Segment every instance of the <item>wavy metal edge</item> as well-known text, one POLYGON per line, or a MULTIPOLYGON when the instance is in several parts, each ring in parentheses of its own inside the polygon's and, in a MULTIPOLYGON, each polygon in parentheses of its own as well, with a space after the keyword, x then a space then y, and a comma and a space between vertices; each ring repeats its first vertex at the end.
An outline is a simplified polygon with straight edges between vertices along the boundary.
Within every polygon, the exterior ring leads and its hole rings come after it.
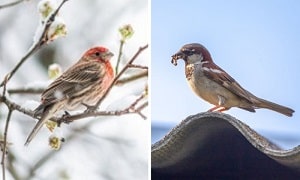
MULTIPOLYGON (((213 113, 208 112, 204 113, 201 113, 194 115, 188 117, 170 131, 164 138, 152 145, 151 152, 151 160, 152 168, 156 168, 165 167, 173 164, 180 160, 180 156, 183 152, 186 147, 186 142, 191 134, 204 126, 208 123, 216 121, 216 125, 226 123, 222 125, 225 129, 230 125, 240 132, 248 141, 249 143, 261 152, 285 166, 287 166, 300 172, 300 146, 298 146, 288 150, 284 150, 280 148, 275 144, 271 142, 245 124, 239 120, 227 114, 215 112, 213 113)), ((199 137, 199 145, 201 145, 201 141, 201 137, 199 137)))

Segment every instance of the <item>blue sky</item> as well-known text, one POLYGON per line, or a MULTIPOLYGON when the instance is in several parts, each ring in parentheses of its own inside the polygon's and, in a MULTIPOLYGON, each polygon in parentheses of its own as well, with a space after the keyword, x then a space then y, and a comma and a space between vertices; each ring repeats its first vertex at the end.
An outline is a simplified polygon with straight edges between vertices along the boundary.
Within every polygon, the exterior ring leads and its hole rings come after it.
MULTIPOLYGON (((231 108, 227 113, 241 120, 276 143, 276 139, 268 134, 284 135, 289 137, 298 138, 300 144, 299 94, 300 90, 299 84, 300 40, 300 1, 293 0, 285 1, 263 1, 257 0, 251 1, 206 1, 192 0, 188 1, 152 0, 151 21, 151 42, 152 46, 151 61, 151 113, 153 123, 166 123, 177 124, 187 116, 209 110, 212 106, 199 98, 190 90, 184 76, 184 64, 181 60, 176 67, 171 64, 171 56, 185 44, 195 42, 203 44, 210 52, 215 62, 227 72, 246 89, 259 97, 290 107, 295 110, 294 116, 290 118, 272 111, 259 109, 255 114, 236 108, 231 108)), ((277 142, 281 146, 285 142, 277 142)))

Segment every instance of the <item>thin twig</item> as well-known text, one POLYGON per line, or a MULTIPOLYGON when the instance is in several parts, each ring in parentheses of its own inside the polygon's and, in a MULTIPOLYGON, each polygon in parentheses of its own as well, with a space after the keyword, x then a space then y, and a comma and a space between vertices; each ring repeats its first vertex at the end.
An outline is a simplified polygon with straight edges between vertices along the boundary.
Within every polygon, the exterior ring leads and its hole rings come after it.
POLYGON ((149 69, 147 68, 149 67, 140 65, 130 64, 129 67, 132 68, 146 69, 149 69))
POLYGON ((4 96, 0 96, 1 103, 2 101, 5 105, 6 103, 7 108, 8 106, 10 110, 16 110, 25 114, 31 117, 34 117, 34 112, 30 110, 26 109, 19 105, 9 100, 4 96))
POLYGON ((7 77, 6 75, 4 79, 5 83, 3 87, 3 90, 2 95, 5 96, 6 92, 6 87, 7 77))
POLYGON ((141 111, 147 106, 148 106, 148 102, 144 102, 142 105, 137 108, 136 107, 136 111, 143 119, 147 119, 148 118, 144 115, 143 115, 141 111))
POLYGON ((56 10, 54 11, 48 19, 46 23, 42 34, 37 43, 31 47, 24 57, 22 57, 20 61, 18 63, 5 77, 5 78, 0 85, 0 87, 1 87, 8 82, 20 67, 27 59, 39 49, 48 41, 47 34, 49 29, 51 25, 54 21, 57 14, 62 6, 67 0, 63 0, 56 10))
POLYGON ((25 0, 17 0, 17 1, 5 4, 1 5, 0 4, 0 9, 2 9, 14 6, 24 1, 25 0))
POLYGON ((4 135, 3 149, 1 150, 3 151, 2 154, 1 164, 2 166, 2 179, 5 180, 5 171, 6 173, 5 169, 6 165, 5 161, 5 157, 7 152, 7 138, 8 128, 12 113, 13 110, 11 109, 9 109, 6 122, 5 126, 4 135))
POLYGON ((124 84, 129 82, 134 81, 141 78, 149 76, 148 75, 148 70, 145 71, 135 75, 129 76, 131 77, 124 78, 117 80, 115 84, 118 85, 124 84))
POLYGON ((137 98, 128 108, 130 111, 130 109, 134 110, 136 105, 146 96, 143 94, 141 95, 139 95, 141 96, 137 98))
MULTIPOLYGON (((83 112, 83 113, 67 117, 67 118, 63 117, 59 118, 51 118, 51 120, 58 122, 68 122, 80 119, 80 118, 84 118, 96 116, 117 116, 126 114, 130 114, 138 112, 138 111, 135 110, 131 111, 132 104, 130 107, 123 109, 125 110, 113 111, 99 111, 95 112, 93 111, 87 112, 83 112)), ((19 105, 11 101, 5 97, 1 96, 0 95, 0 100, 8 107, 12 110, 16 110, 25 114, 33 118, 37 118, 34 115, 34 111, 26 109, 19 105)))
POLYGON ((136 53, 130 60, 127 64, 114 79, 113 81, 108 88, 101 98, 96 104, 96 105, 89 109, 93 111, 97 109, 101 103, 105 98, 108 94, 113 86, 123 73, 128 69, 128 65, 133 63, 132 62, 139 56, 139 54, 147 48, 148 48, 148 44, 144 46, 139 48, 139 49, 136 53))
POLYGON ((62 122, 69 123, 76 120, 80 120, 84 118, 100 116, 118 116, 128 114, 133 114, 138 112, 136 110, 132 110, 129 108, 125 108, 124 110, 112 111, 93 111, 85 112, 78 114, 70 116, 57 118, 51 118, 50 120, 57 122, 62 122))
POLYGON ((141 94, 140 97, 135 100, 128 108, 128 111, 132 110, 133 111, 136 113, 137 113, 144 119, 148 118, 147 117, 141 113, 141 110, 145 107, 147 106, 143 106, 143 108, 139 107, 137 110, 136 105, 146 96, 143 92, 142 96, 141 94))
POLYGON ((14 89, 8 89, 8 93, 11 94, 40 94, 46 89, 44 88, 16 88, 14 89))
POLYGON ((146 107, 148 106, 148 102, 145 102, 137 108, 136 109, 137 111, 141 111, 142 110, 146 107))
POLYGON ((116 111, 91 111, 85 112, 78 114, 70 116, 65 117, 63 116, 59 118, 52 118, 51 120, 58 122, 62 122, 69 123, 76 120, 80 120, 80 119, 89 117, 98 116, 117 116, 127 114, 138 113, 144 119, 148 118, 144 115, 142 115, 140 111, 145 108, 148 104, 148 103, 144 104, 138 108, 136 108, 136 106, 140 101, 146 97, 147 96, 143 93, 132 103, 126 108, 122 110, 116 111))
POLYGON ((123 53, 121 52, 123 52, 123 48, 125 41, 123 40, 121 40, 120 43, 118 57, 116 66, 115 70, 116 74, 120 73, 118 72, 121 59, 121 57, 123 53))

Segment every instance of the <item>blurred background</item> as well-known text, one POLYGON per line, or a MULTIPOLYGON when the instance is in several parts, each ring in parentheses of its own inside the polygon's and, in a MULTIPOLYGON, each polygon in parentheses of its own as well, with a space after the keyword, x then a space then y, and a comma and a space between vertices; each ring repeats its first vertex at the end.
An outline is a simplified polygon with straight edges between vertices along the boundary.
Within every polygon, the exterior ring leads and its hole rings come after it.
POLYGON ((270 140, 285 149, 290 149, 300 144, 299 92, 300 91, 299 78, 300 56, 299 52, 300 42, 300 23, 299 19, 300 13, 300 2, 296 1, 236 1, 232 0, 226 1, 215 0, 211 1, 194 0, 188 1, 152 0, 151 7, 151 42, 152 46, 151 61, 151 89, 152 143, 156 142, 172 128, 188 116, 206 111, 213 106, 205 102, 195 95, 189 88, 184 75, 184 61, 179 61, 176 67, 171 64, 171 56, 179 50, 186 43, 201 43, 210 51, 213 60, 245 88, 257 96, 289 107, 295 110, 294 116, 290 118, 272 111, 260 109, 254 114, 237 108, 225 112, 239 119, 270 140))
MULTIPOLYGON (((68 125, 63 124, 60 132, 66 141, 58 152, 53 150, 48 146, 48 138, 51 134, 46 128, 42 129, 28 147, 24 147, 24 143, 28 134, 36 123, 34 119, 15 111, 12 116, 8 132, 8 142, 13 143, 9 147, 7 179, 144 179, 148 178, 148 154, 150 147, 149 141, 150 137, 148 107, 142 111, 148 117, 146 121, 136 114, 120 116, 113 116, 82 119, 68 125)), ((148 0, 131 0, 90 1, 72 0, 65 2, 58 15, 64 19, 68 31, 67 35, 52 42, 42 48, 25 62, 8 84, 7 89, 31 87, 45 87, 50 83, 47 71, 49 64, 57 63, 65 70, 77 61, 87 49, 96 46, 103 45, 110 49, 115 55, 111 62, 115 66, 120 44, 120 37, 118 29, 128 23, 133 27, 135 34, 124 44, 123 56, 121 63, 121 67, 133 56, 140 46, 146 45, 149 41, 148 0)), ((39 15, 37 11, 38 0, 29 0, 10 8, 0 9, 0 81, 9 72, 26 53, 32 44, 34 35, 39 23, 39 15)), ((131 83, 113 88, 109 95, 101 105, 100 110, 120 110, 127 106, 143 93, 147 84, 147 76, 131 83)), ((40 94, 32 95, 12 94, 8 97, 13 101, 29 109, 34 109, 38 106, 40 99, 40 94)), ((150 52, 147 48, 134 63, 148 67, 150 52)), ((5 121, 7 116, 7 107, 0 103, 0 133, 3 134, 5 121)), ((13 2, 9 0, 0 0, 0 5, 13 2)), ((123 76, 128 77, 136 71, 131 70, 123 76)))

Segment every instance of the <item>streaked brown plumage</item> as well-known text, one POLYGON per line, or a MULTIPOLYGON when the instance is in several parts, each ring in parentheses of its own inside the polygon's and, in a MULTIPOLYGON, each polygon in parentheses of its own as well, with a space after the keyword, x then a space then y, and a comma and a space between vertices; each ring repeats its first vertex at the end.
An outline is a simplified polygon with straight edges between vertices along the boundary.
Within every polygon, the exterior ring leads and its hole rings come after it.
POLYGON ((110 63, 110 60, 113 55, 109 50, 103 47, 94 47, 89 50, 83 55, 79 61, 67 70, 53 82, 49 85, 47 89, 42 93, 41 100, 41 104, 35 109, 35 113, 36 117, 40 117, 40 119, 31 132, 26 140, 25 145, 28 145, 38 132, 46 121, 50 119, 57 112, 63 110, 73 110, 83 105, 93 106, 102 96, 112 82, 114 77, 114 73, 110 63))
POLYGON ((214 110, 222 111, 230 109, 232 107, 238 107, 251 112, 255 112, 255 109, 262 108, 266 108, 283 114, 287 116, 292 116, 294 110, 290 108, 259 98, 254 95, 246 90, 227 73, 222 69, 214 63, 209 52, 203 45, 196 43, 191 43, 183 46, 177 53, 172 56, 172 64, 177 65, 177 59, 183 59, 185 63, 185 72, 186 78, 190 86, 195 93, 203 99, 212 104, 216 106, 208 111, 216 111, 214 110))

